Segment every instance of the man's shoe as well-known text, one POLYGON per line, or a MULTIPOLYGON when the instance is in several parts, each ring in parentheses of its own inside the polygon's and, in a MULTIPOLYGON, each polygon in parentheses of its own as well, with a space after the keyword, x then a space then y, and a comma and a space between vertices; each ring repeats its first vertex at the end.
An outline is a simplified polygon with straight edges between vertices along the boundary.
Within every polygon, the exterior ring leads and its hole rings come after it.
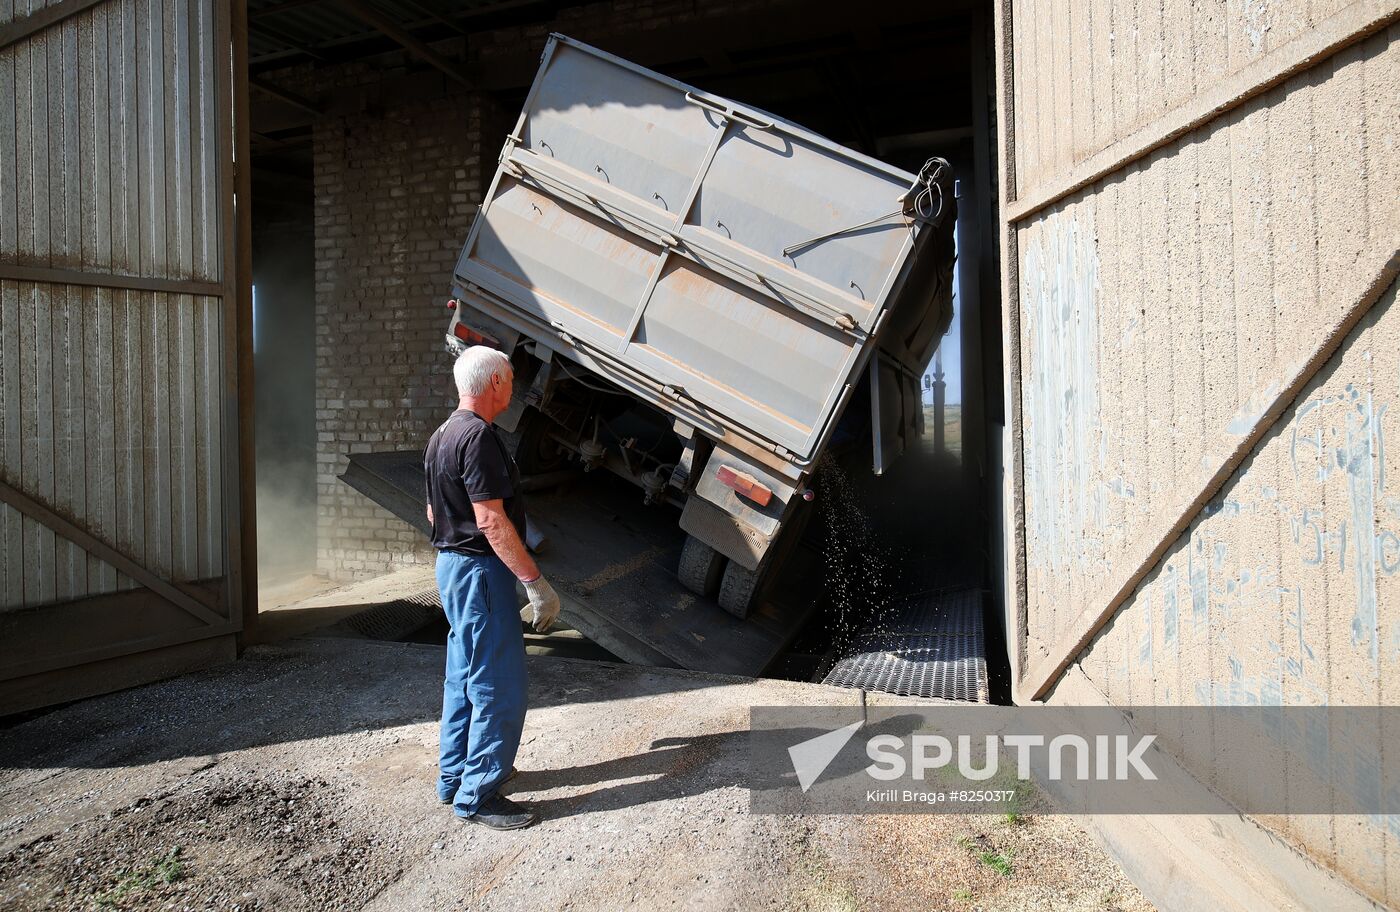
MULTIPOLYGON (((519 772, 518 768, 512 767, 506 778, 501 782, 501 788, 515 778, 519 772)), ((442 797, 439 798, 440 803, 447 805, 453 804, 454 796, 442 797)))
POLYGON ((527 827, 539 820, 538 814, 496 792, 482 803, 475 814, 463 818, 467 821, 479 824, 495 830, 513 830, 527 827))

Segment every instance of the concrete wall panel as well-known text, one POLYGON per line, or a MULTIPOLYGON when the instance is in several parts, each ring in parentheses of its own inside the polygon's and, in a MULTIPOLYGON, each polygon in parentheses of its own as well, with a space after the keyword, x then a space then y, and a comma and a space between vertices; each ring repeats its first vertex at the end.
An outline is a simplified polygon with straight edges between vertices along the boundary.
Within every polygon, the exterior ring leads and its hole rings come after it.
POLYGON ((0 2, 0 22, 18 21, 0 55, 0 338, 0 643, 0 712, 19 711, 188 670, 197 663, 231 658, 246 602, 237 506, 226 499, 240 489, 237 300, 234 233, 247 205, 234 209, 232 148, 236 140, 232 59, 242 66, 227 4, 216 0, 112 0, 97 4, 64 4, 56 18, 32 17, 46 1, 0 2))
POLYGON ((1393 125, 1399 55, 1393 27, 1338 55, 1324 73, 1305 73, 1118 174, 1099 182, 1019 226, 1025 430, 1029 632, 1032 651, 1065 635, 1075 608, 1096 595, 1130 553, 1151 517, 1199 473, 1206 450, 1223 437, 1246 432, 1261 404, 1277 391, 1282 368, 1304 355, 1349 302, 1334 291, 1359 267, 1358 257, 1400 231, 1400 209, 1383 201, 1396 185, 1393 125))
POLYGON ((80 268, 110 267, 112 271, 156 277, 220 281, 214 228, 219 204, 213 164, 217 160, 215 108, 210 102, 213 88, 212 3, 149 3, 144 0, 124 0, 95 6, 0 52, 0 86, 12 86, 0 118, 0 136, 8 139, 0 159, 0 253, 10 262, 25 265, 80 268))
MULTIPOLYGON (((222 451, 222 312, 218 298, 0 281, 0 329, 13 343, 0 349, 0 383, 7 406, 0 415, 4 476, 162 577, 179 580, 211 579, 223 574, 222 451)), ((0 609, 36 605, 134 588, 136 583, 78 546, 7 505, 0 507, 0 551, 8 556, 0 585, 0 609)))
MULTIPOLYGON (((1121 705, 1393 704, 1400 692, 1400 446, 1385 444, 1400 433, 1400 324, 1393 285, 1198 515, 1180 515, 1223 453, 1239 443, 1328 332, 1356 305, 1359 282, 1370 280, 1400 238, 1400 161, 1394 124, 1400 121, 1400 26, 1390 25, 1014 225, 1018 261, 1027 656, 1034 670, 1064 658, 1066 649, 1156 548, 1164 520, 1191 521, 1075 660, 1110 702, 1121 705)), ((1356 3, 1213 3, 1168 0, 1164 3, 1014 4, 1015 190, 1021 200, 1066 179, 1074 167, 1327 23, 1374 21, 1381 7, 1356 3)), ((1381 817, 1275 815, 1258 821, 1377 901, 1400 901, 1400 821, 1381 817)), ((1204 783, 1230 790, 1277 790, 1300 798, 1302 767, 1237 782, 1224 781, 1232 749, 1220 730, 1175 731, 1165 722, 1158 735, 1204 783)), ((1340 764, 1359 784, 1380 761, 1374 745, 1334 742, 1329 749, 1300 751, 1298 764, 1340 764)))
MULTIPOLYGON (((1400 670, 1400 447, 1392 443, 1400 437, 1400 311, 1394 284, 1254 453, 1196 520, 1080 658, 1087 676, 1115 703, 1126 705, 1384 705, 1393 703, 1400 670)), ((1384 902, 1395 902, 1400 885, 1385 875, 1393 867, 1400 822, 1391 818, 1282 816, 1262 821, 1384 902)), ((1161 737, 1206 783, 1234 788, 1289 789, 1288 771, 1273 781, 1217 783, 1225 742, 1211 734, 1166 732, 1161 737)), ((1381 761, 1364 744, 1336 748, 1337 754, 1308 758, 1356 769, 1381 761)))
POLYGON ((1301 36, 1356 3, 1294 0, 1167 0, 1161 3, 1071 3, 1067 0, 1037 3, 1026 1, 1012 5, 1017 73, 1035 75, 1028 87, 1017 81, 1015 120, 1017 193, 1021 197, 1112 143, 1184 104, 1197 94, 1301 36))

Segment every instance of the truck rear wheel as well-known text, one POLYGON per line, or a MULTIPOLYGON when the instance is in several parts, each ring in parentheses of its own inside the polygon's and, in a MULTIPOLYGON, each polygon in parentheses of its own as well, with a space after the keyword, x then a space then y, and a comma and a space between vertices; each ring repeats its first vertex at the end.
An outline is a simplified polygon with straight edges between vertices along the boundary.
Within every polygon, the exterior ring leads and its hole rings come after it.
POLYGON ((546 416, 531 407, 522 415, 518 431, 518 443, 515 453, 515 460, 521 472, 528 475, 544 474, 564 468, 567 464, 568 453, 555 442, 552 436, 552 423, 546 416))
POLYGON ((725 568, 717 601, 723 609, 738 618, 743 619, 748 615, 758 587, 759 574, 744 567, 730 560, 725 568))
POLYGON ((677 572, 678 579, 684 587, 698 595, 709 598, 715 597, 721 586, 721 578, 725 572, 726 558, 708 545, 693 536, 687 535, 682 551, 677 572))

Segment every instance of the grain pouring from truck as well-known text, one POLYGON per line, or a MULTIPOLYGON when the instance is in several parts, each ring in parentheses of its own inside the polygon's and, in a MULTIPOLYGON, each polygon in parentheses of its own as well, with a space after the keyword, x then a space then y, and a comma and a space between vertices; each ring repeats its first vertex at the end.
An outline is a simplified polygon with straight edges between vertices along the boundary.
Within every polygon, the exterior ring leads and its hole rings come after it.
POLYGON ((516 398, 496 423, 515 438, 521 471, 540 476, 574 466, 611 471, 638 486, 646 503, 678 506, 686 538, 677 575, 684 586, 744 618, 772 567, 811 513, 809 477, 843 419, 868 414, 873 470, 882 473, 923 428, 919 377, 951 320, 954 201, 949 165, 932 158, 916 176, 857 153, 772 115, 701 91, 565 37, 550 37, 534 83, 455 267, 446 348, 454 357, 465 345, 490 344, 510 356, 516 372, 516 398))

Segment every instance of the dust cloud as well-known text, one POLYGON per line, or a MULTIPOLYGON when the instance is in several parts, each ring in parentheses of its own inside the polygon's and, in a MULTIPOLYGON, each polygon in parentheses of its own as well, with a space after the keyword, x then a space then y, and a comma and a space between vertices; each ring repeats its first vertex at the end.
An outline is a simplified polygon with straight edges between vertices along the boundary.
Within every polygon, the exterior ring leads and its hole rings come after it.
POLYGON ((254 266, 254 361, 256 488, 259 588, 263 591, 314 573, 317 555, 315 368, 315 319, 311 233, 303 227, 286 227, 261 233, 256 240, 254 266))
POLYGON ((259 453, 256 492, 259 588, 275 587, 310 574, 315 571, 317 523, 314 482, 307 484, 307 461, 294 453, 276 452, 266 455, 259 453))

